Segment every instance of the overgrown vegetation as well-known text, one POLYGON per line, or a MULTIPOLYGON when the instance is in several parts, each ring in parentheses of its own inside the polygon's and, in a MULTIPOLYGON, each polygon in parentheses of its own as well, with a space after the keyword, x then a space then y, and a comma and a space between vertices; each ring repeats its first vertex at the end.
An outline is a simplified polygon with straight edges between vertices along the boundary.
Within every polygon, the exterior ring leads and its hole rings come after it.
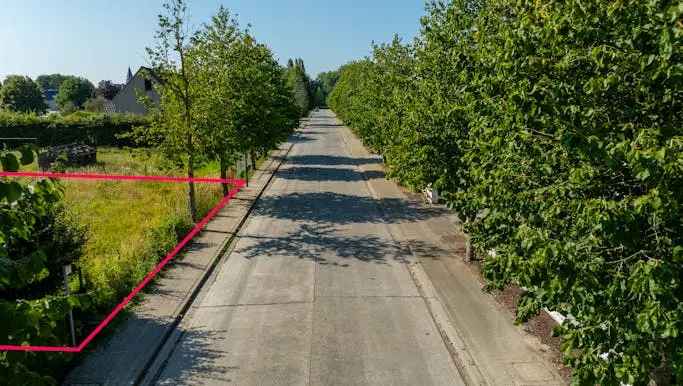
MULTIPOLYGON (((63 190, 58 184, 46 180, 27 185, 2 179, 0 183, 0 333, 4 344, 58 345, 67 340, 64 315, 71 308, 80 306, 81 296, 63 296, 59 291, 62 265, 71 263, 79 257, 85 240, 83 229, 69 220, 61 203, 63 190)), ((67 360, 59 354, 36 355, 32 353, 14 352, 1 352, 0 357, 0 379, 7 384, 29 384, 34 385, 51 384, 52 380, 46 375, 63 365, 67 360)), ((17 171, 21 164, 31 164, 35 158, 31 149, 23 148, 19 157, 13 152, 0 152, 0 159, 3 171, 17 171)))
POLYGON ((393 176, 416 190, 433 184, 460 215, 479 255, 484 258, 484 275, 493 288, 513 283, 527 289, 518 306, 518 318, 523 321, 546 307, 572 317, 556 330, 562 338, 565 361, 572 367, 574 384, 643 385, 654 379, 659 384, 683 384, 683 213, 680 206, 683 195, 683 6, 677 1, 598 1, 522 2, 507 0, 456 1, 430 3, 419 37, 410 45, 398 41, 375 47, 373 57, 346 65, 329 100, 332 108, 374 149, 382 153, 393 176))

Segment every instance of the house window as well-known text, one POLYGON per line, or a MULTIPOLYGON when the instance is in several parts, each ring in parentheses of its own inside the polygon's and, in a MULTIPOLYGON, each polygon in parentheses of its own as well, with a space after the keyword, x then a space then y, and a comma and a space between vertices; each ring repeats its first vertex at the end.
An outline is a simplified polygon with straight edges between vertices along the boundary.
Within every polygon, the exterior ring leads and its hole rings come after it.
POLYGON ((145 91, 151 91, 152 89, 152 84, 151 80, 147 79, 145 79, 144 82, 145 91))

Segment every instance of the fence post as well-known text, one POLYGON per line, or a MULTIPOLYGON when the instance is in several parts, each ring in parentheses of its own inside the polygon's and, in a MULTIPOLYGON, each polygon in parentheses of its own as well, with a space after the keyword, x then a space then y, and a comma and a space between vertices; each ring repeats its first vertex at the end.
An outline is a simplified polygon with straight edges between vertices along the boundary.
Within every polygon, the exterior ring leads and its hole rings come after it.
MULTIPOLYGON (((71 271, 71 265, 63 265, 64 281, 64 286, 65 294, 68 298, 70 295, 69 285, 68 278, 71 271)), ((70 330, 72 341, 72 346, 75 347, 76 345, 75 327, 74 324, 73 311, 70 306, 69 311, 69 316, 70 330)))

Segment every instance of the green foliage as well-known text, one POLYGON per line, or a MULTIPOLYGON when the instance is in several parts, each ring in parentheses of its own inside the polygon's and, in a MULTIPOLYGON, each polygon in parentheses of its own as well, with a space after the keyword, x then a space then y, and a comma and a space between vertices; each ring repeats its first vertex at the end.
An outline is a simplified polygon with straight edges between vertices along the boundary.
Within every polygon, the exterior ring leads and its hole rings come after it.
POLYGON ((330 94, 334 88, 339 78, 339 71, 329 71, 327 72, 323 72, 319 74, 316 79, 311 86, 313 90, 312 96, 313 100, 313 105, 319 107, 327 107, 327 100, 330 94))
POLYGON ((214 17, 211 24, 207 25, 194 37, 193 58, 203 65, 195 67, 201 85, 197 103, 197 121, 207 153, 221 160, 222 167, 232 163, 237 155, 247 152, 264 152, 273 148, 287 137, 297 122, 298 112, 290 91, 284 80, 282 70, 271 52, 265 45, 257 43, 248 31, 241 31, 237 23, 226 9, 221 8, 214 17))
POLYGON ((74 77, 69 75, 55 74, 48 75, 41 75, 36 78, 36 82, 43 91, 50 89, 58 90, 63 82, 67 79, 74 77))
POLYGON ((129 139, 119 137, 122 135, 131 132, 133 127, 149 125, 149 118, 140 116, 124 114, 98 114, 79 112, 65 116, 54 114, 47 116, 38 116, 34 114, 25 114, 4 112, 0 111, 0 131, 3 137, 32 138, 37 138, 39 146, 48 146, 75 143, 82 143, 101 146, 129 146, 135 144, 129 139))
MULTIPOLYGON (((85 240, 85 231, 67 220, 60 204, 62 192, 59 186, 48 180, 40 181, 30 185, 0 178, 0 336, 4 344, 61 345, 66 341, 64 319, 68 310, 79 306, 79 296, 67 297, 59 294, 62 266, 73 262, 79 257, 85 240)), ((48 369, 60 367, 67 359, 62 354, 51 354, 39 357, 33 353, 5 352, 0 355, 0 379, 9 384, 52 384, 54 380, 43 375, 48 369)), ((13 152, 0 152, 0 159, 3 171, 17 171, 21 163, 25 165, 34 162, 33 150, 23 147, 18 155, 13 152)))
POLYGON ((86 101, 83 106, 84 110, 89 112, 100 113, 104 112, 105 108, 105 104, 106 102, 104 98, 102 97, 97 97, 95 98, 91 98, 86 101))
MULTIPOLYGON (((222 177, 240 153, 250 152, 255 163, 256 153, 268 151, 287 137, 299 117, 290 90, 284 82, 282 70, 267 47, 259 43, 246 31, 242 31, 229 12, 221 7, 210 23, 191 34, 186 28, 186 5, 184 1, 174 0, 165 5, 167 15, 161 15, 156 47, 148 49, 153 76, 159 80, 160 105, 152 108, 153 124, 135 132, 138 137, 162 150, 169 158, 186 165, 191 178, 196 162, 206 157, 219 160, 222 177), (172 61, 167 54, 169 49, 173 50, 179 61, 172 61)), ((189 198, 190 207, 194 208, 193 187, 190 183, 189 198)))
POLYGON ((313 106, 313 102, 311 94, 311 82, 306 72, 303 60, 299 58, 294 60, 289 59, 285 74, 287 84, 292 91, 296 102, 300 110, 300 116, 306 116, 313 106))
POLYGON ((433 183, 462 217, 475 246, 484 258, 484 274, 492 287, 513 283, 528 289, 518 305, 518 316, 522 321, 546 307, 574 317, 559 328, 566 362, 573 368, 574 384, 646 384, 651 377, 662 383, 683 383, 683 260, 681 199, 683 195, 683 7, 677 1, 596 1, 534 2, 492 0, 431 3, 415 44, 401 48, 397 43, 376 48, 372 58, 342 67, 340 79, 330 98, 331 106, 371 147, 383 153, 394 177, 417 189, 433 183))
POLYGON ((3 85, 0 89, 0 108, 17 112, 26 112, 43 113, 47 108, 42 94, 37 84, 28 77, 14 75, 10 75, 5 80, 3 85))
POLYGON ((55 98, 56 103, 62 110, 71 104, 80 109, 85 103, 89 99, 94 95, 95 89, 92 83, 88 80, 84 78, 72 77, 67 77, 61 84, 58 92, 55 98))

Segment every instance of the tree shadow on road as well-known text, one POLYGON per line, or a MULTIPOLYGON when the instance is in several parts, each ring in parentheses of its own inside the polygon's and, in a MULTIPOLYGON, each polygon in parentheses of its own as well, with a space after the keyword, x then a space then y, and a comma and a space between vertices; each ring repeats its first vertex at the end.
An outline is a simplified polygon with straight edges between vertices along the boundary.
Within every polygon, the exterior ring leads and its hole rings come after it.
POLYGON ((370 164, 378 164, 383 161, 379 158, 370 157, 364 158, 348 157, 344 156, 322 155, 296 155, 294 156, 290 156, 286 158, 287 164, 318 166, 336 166, 341 165, 356 166, 370 164))
POLYGON ((436 257, 446 252, 437 246, 422 240, 396 241, 390 238, 377 235, 343 235, 340 230, 330 225, 316 225, 304 224, 289 234, 276 237, 253 235, 244 235, 240 237, 257 241, 235 251, 249 259, 267 256, 296 256, 301 259, 308 259, 323 265, 331 265, 347 267, 348 263, 327 260, 323 256, 335 256, 344 259, 353 259, 369 263, 386 264, 388 260, 406 263, 412 252, 421 255, 436 257))
POLYGON ((289 137, 289 142, 296 144, 297 143, 301 143, 313 141, 316 139, 303 134, 305 133, 296 133, 289 137))
POLYGON ((359 224, 396 223, 408 221, 421 221, 448 213, 447 208, 437 207, 426 208, 402 199, 392 198, 375 199, 370 197, 350 195, 331 192, 297 192, 285 194, 261 197, 255 211, 256 215, 272 217, 272 218, 315 223, 320 224, 359 224))
POLYGON ((225 338, 227 330, 216 330, 206 331, 195 328, 191 328, 183 332, 180 342, 171 354, 171 358, 165 365, 155 382, 156 385, 194 385, 200 378, 202 382, 225 383, 234 382, 230 375, 240 370, 240 366, 228 366, 219 361, 225 357, 225 353, 216 349, 225 338))
MULTIPOLYGON (((316 128, 323 128, 327 127, 332 128, 337 128, 345 126, 343 124, 339 124, 331 123, 333 124, 327 123, 317 123, 310 121, 309 122, 310 126, 316 128)), ((326 118, 322 118, 324 119, 318 119, 323 121, 325 120, 329 120, 326 118)))
POLYGON ((366 179, 384 178, 384 173, 377 171, 371 171, 363 173, 358 172, 352 169, 344 168, 303 167, 297 166, 279 170, 277 177, 289 180, 312 181, 334 181, 351 182, 362 181, 366 179))

